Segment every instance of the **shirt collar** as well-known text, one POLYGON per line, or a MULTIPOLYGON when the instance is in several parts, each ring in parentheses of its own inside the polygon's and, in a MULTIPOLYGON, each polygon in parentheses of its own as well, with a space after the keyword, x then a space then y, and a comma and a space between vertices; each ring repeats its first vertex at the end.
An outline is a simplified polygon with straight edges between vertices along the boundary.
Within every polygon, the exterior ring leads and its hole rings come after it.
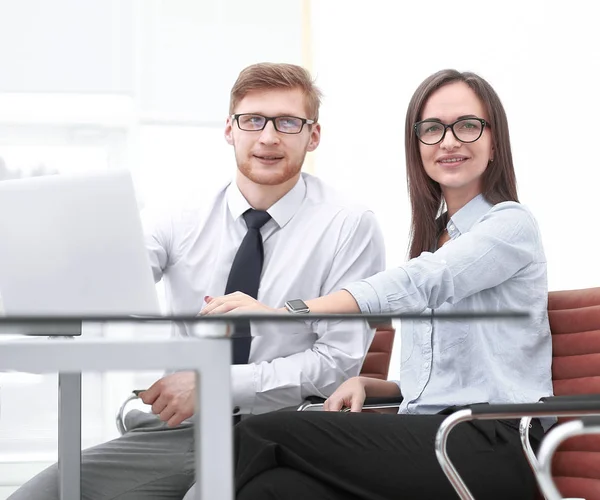
POLYGON ((482 194, 479 194, 454 214, 450 219, 446 227, 450 235, 458 230, 459 234, 463 234, 469 231, 474 224, 484 215, 488 212, 493 205, 486 200, 482 194))
MULTIPOLYGON (((306 192, 306 183, 302 174, 294 187, 279 200, 267 210, 272 219, 277 223, 280 228, 287 224, 298 210, 304 199, 306 192)), ((227 189, 226 197, 229 210, 234 220, 236 220, 240 217, 249 209, 253 208, 244 197, 234 179, 230 184, 227 189)))

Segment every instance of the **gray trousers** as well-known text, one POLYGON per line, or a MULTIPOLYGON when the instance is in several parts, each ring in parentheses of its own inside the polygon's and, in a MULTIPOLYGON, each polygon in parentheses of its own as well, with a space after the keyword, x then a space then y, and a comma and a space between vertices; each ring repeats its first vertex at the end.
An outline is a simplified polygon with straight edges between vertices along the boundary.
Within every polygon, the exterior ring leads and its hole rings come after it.
MULTIPOLYGON (((176 428, 169 428, 154 415, 132 409, 126 416, 126 426, 130 431, 115 440, 82 451, 81 478, 81 500, 182 500, 194 482, 194 453, 193 428, 191 424, 185 423, 176 428)), ((55 464, 31 479, 9 497, 9 500, 59 500, 58 477, 58 468, 55 464)))

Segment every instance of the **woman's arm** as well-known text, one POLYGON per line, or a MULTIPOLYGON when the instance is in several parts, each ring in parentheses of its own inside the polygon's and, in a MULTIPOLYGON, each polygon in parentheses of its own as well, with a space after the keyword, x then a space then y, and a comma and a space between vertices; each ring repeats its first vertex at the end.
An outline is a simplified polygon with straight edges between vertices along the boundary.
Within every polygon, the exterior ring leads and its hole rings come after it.
MULTIPOLYGON (((345 285, 343 290, 318 298, 306 301, 312 313, 350 314, 355 313, 420 313, 429 308, 435 309, 446 302, 456 303, 468 296, 498 285, 511 278, 535 259, 543 259, 537 225, 528 211, 517 203, 507 202, 496 205, 472 229, 446 244, 434 253, 426 252, 399 267, 378 273, 366 279, 345 285)), ((212 301, 201 314, 224 314, 235 310, 240 313, 254 311, 275 312, 276 310, 263 305, 252 298, 238 292, 212 301)))
POLYGON ((394 397, 401 396, 401 392, 397 383, 390 381, 366 377, 358 377, 361 381, 365 389, 366 397, 394 397))
POLYGON ((350 408, 352 412, 361 412, 366 397, 396 397, 401 396, 401 392, 397 383, 388 381, 366 377, 353 377, 345 382, 324 402, 324 411, 339 411, 345 408, 350 408))
MULTIPOLYGON (((215 298, 211 297, 205 297, 206 306, 198 315, 217 314, 224 314, 234 311, 241 313, 256 311, 286 313, 287 311, 285 307, 274 309, 259 302, 255 299, 241 292, 235 292, 224 296, 215 298)), ((325 296, 305 301, 312 313, 319 314, 342 314, 361 313, 360 309, 352 294, 343 289, 325 296)))
POLYGON ((311 313, 319 314, 326 313, 338 314, 361 313, 360 309, 352 294, 351 294, 345 290, 342 290, 322 297, 306 301, 306 304, 309 306, 311 313))

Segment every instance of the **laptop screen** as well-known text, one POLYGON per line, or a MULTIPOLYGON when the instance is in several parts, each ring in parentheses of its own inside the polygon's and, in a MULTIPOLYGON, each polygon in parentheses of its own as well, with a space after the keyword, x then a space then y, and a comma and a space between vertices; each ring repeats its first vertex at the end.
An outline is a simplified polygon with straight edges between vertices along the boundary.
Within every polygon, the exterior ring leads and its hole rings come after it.
POLYGON ((90 174, 46 176, 0 182, 0 293, 5 315, 154 315, 160 313, 156 291, 144 240, 138 207, 131 177, 127 171, 113 170, 90 174))

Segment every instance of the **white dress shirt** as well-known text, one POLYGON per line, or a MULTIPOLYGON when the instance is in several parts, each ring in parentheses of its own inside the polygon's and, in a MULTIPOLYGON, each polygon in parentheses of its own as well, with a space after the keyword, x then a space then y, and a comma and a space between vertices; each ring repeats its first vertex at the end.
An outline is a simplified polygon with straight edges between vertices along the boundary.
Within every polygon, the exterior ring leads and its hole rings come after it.
MULTIPOLYGON (((385 261, 383 236, 373 213, 346 200, 317 178, 303 173, 294 188, 268 210, 272 218, 261 230, 264 244, 264 261, 258 300, 271 307, 282 307, 285 301, 296 298, 317 297, 341 289, 344 285, 370 276, 384 269, 385 261)), ((257 414, 297 405, 310 395, 328 396, 347 378, 358 375, 374 332, 363 322, 308 321, 300 319, 292 323, 257 323, 252 325, 253 340, 248 365, 232 365, 233 412, 257 414)), ((164 277, 168 302, 171 314, 197 314, 204 305, 204 296, 223 296, 233 259, 247 230, 242 214, 251 207, 233 181, 218 192, 215 197, 200 204, 194 203, 174 216, 161 217, 146 234, 155 281, 164 277)))

